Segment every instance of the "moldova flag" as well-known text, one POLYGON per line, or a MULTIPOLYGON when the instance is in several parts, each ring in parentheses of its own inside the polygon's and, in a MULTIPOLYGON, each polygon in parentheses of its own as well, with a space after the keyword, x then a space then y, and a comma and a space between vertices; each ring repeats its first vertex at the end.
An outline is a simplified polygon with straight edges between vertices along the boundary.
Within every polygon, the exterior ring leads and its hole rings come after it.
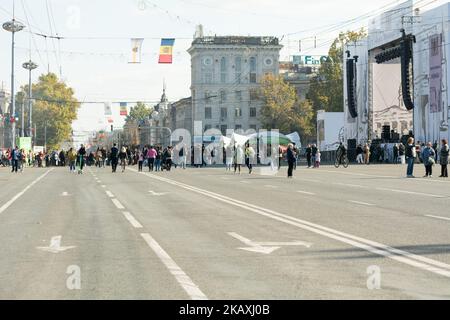
POLYGON ((161 42, 159 61, 160 64, 171 64, 172 62, 173 47, 174 45, 175 39, 162 39, 161 42))

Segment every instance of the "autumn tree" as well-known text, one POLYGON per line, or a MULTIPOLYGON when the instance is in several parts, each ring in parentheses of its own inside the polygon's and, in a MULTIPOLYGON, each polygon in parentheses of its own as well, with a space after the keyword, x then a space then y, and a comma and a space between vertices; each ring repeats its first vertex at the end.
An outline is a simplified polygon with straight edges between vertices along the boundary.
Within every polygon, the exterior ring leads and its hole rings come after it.
MULTIPOLYGON (((49 73, 40 76, 38 82, 32 85, 33 109, 33 123, 37 129, 35 145, 43 145, 47 142, 47 150, 57 150, 63 142, 68 140, 71 136, 72 130, 72 123, 77 117, 77 112, 80 105, 74 95, 73 89, 69 87, 53 73, 49 73), (47 132, 46 136, 47 140, 45 142, 45 126, 47 132)), ((21 91, 17 92, 17 103, 22 105, 27 103, 28 84, 21 87, 21 91)), ((28 117, 28 110, 26 114, 26 120, 28 117)))
POLYGON ((345 33, 341 33, 338 38, 335 39, 329 50, 327 61, 324 61, 320 67, 317 75, 311 79, 309 92, 308 96, 312 103, 314 111, 323 110, 330 112, 343 112, 344 97, 343 88, 343 62, 344 48, 345 44, 363 39, 367 35, 365 30, 362 29, 358 31, 349 31, 345 33))
POLYGON ((282 76, 267 75, 261 80, 260 92, 261 98, 263 102, 263 106, 261 110, 260 120, 263 126, 267 129, 277 129, 283 133, 289 133, 297 131, 303 136, 308 136, 312 134, 313 130, 312 120, 313 116, 313 109, 309 101, 299 101, 294 87, 287 83, 282 76))
POLYGON ((138 102, 135 107, 131 108, 128 116, 126 117, 125 121, 128 123, 134 122, 138 122, 149 118, 153 110, 153 109, 149 107, 145 104, 141 102, 138 102))

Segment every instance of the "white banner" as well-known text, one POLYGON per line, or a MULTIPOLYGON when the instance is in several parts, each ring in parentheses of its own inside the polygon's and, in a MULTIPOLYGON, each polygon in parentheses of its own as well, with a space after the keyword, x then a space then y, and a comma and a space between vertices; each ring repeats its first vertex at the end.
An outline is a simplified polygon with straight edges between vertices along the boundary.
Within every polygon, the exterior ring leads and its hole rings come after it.
POLYGON ((141 63, 141 56, 142 50, 141 50, 144 39, 140 38, 135 38, 131 39, 131 59, 130 63, 141 63))
POLYGON ((112 107, 111 103, 107 102, 105 103, 104 104, 104 108, 105 116, 111 116, 112 114, 112 107))

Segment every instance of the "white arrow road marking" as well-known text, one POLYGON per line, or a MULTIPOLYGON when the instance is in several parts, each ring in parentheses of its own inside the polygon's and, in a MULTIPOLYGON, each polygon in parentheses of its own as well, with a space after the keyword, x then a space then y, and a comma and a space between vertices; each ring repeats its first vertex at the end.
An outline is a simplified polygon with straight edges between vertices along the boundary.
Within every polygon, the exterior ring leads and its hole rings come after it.
POLYGON ((240 241, 249 246, 244 248, 238 248, 239 250, 243 250, 253 252, 264 254, 270 254, 275 251, 279 249, 283 246, 304 246, 310 248, 312 244, 305 242, 301 241, 287 242, 254 242, 238 234, 233 232, 227 233, 232 237, 240 241))
POLYGON ((61 242, 62 236, 55 236, 51 238, 49 247, 37 247, 38 250, 40 250, 57 254, 57 253, 65 251, 71 249, 75 248, 75 246, 71 246, 61 247, 61 242))
POLYGON ((153 191, 149 191, 150 194, 154 196, 163 196, 169 193, 158 193, 153 191))

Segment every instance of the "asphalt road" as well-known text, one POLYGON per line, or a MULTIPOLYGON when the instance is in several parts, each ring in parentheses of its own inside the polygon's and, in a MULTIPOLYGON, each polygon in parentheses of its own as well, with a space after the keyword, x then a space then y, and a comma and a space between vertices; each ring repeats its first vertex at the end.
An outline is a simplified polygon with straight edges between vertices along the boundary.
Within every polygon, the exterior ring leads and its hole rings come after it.
MULTIPOLYGON (((404 179, 405 166, 352 166, 347 169, 330 167, 315 169, 298 168, 294 180, 285 179, 285 167, 276 175, 258 169, 250 176, 244 168, 240 176, 218 168, 176 170, 160 173, 138 173, 136 168, 127 168, 125 173, 112 174, 109 169, 88 168, 83 175, 70 174, 66 168, 27 169, 21 174, 12 174, 5 167, 0 170, 0 299, 331 299, 450 299, 450 180, 432 179, 404 179)), ((418 165, 415 174, 420 177, 425 171, 418 165)))

